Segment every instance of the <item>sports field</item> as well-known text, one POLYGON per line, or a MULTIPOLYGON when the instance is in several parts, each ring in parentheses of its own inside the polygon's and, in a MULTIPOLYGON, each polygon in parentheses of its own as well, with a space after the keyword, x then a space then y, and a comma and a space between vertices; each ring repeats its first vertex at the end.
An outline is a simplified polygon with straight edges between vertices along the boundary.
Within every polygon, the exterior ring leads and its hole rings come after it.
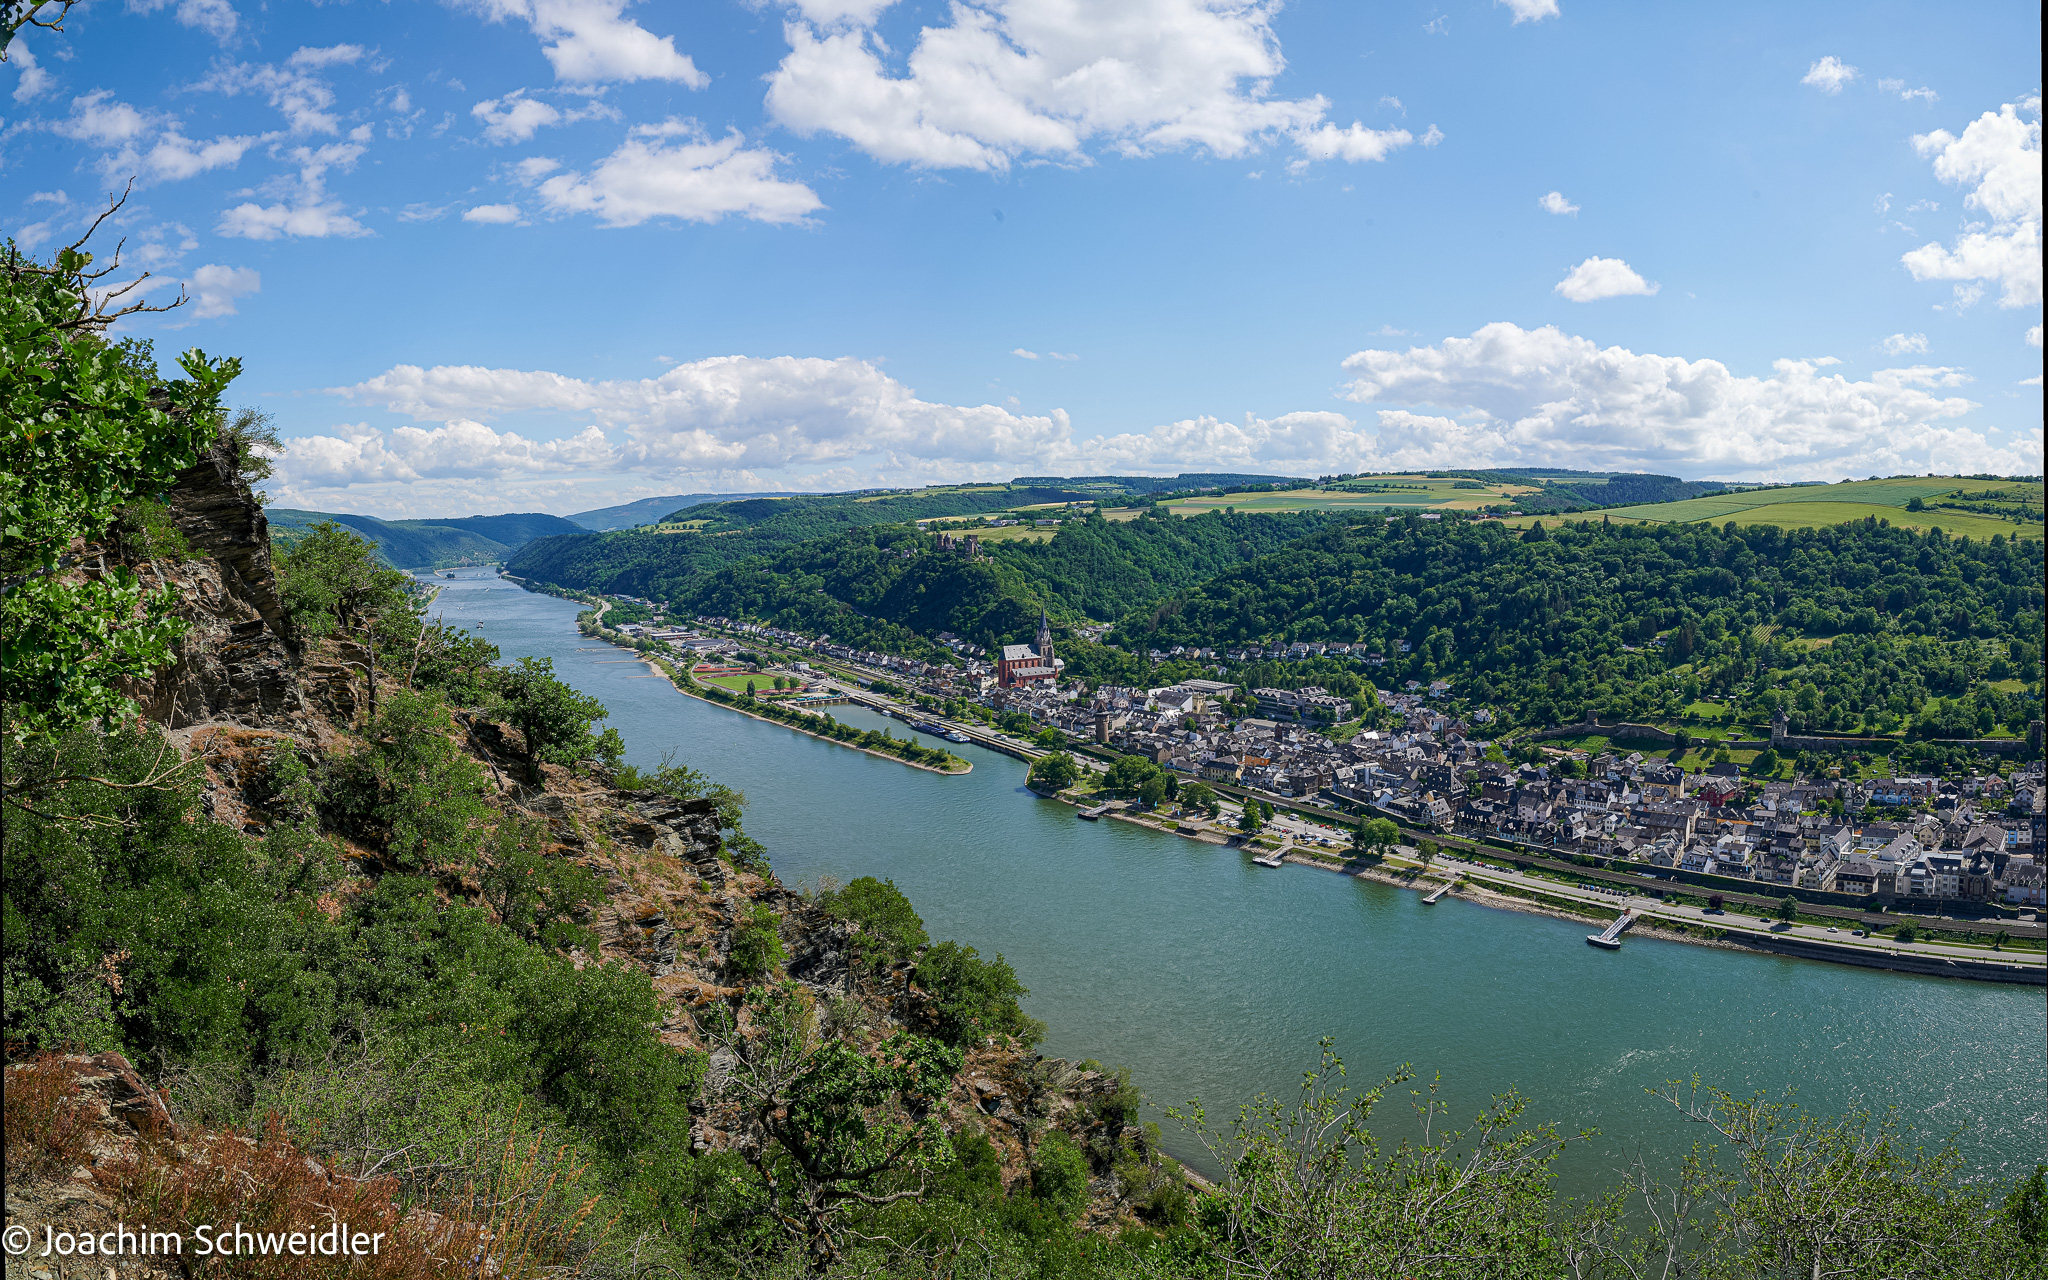
POLYGON ((1610 518, 1660 522, 1733 521, 1739 525, 1771 524, 1783 527, 1818 528, 1873 516, 1922 531, 1940 526, 1948 534, 1985 538, 1998 534, 2042 538, 2042 484, 1943 477, 1902 477, 1824 485, 1798 486, 1713 495, 1675 502, 1608 509, 1601 513, 1610 518), (1942 503, 1959 502, 2032 516, 2026 523, 2016 523, 1993 512, 1945 509, 1942 503), (1926 509, 1912 512, 1906 507, 1917 497, 1926 509))

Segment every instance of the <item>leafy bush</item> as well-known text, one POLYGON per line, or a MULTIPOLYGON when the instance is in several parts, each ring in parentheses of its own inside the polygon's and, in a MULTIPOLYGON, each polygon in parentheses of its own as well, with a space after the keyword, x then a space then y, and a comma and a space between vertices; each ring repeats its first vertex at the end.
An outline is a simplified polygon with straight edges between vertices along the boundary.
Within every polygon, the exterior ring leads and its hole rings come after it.
POLYGON ((1031 1161, 1032 1193, 1064 1221, 1073 1222, 1086 1205, 1090 1176, 1087 1159, 1082 1152, 1061 1129, 1049 1129, 1039 1140, 1031 1161))
POLYGON ((734 928, 728 961, 729 970, 743 978, 757 978, 770 973, 786 960, 786 951, 779 932, 779 917, 765 904, 754 904, 734 928))
POLYGON ((861 932, 855 944, 863 961, 872 967, 909 958, 929 941, 924 925, 909 900, 892 882, 864 876, 821 898, 819 905, 832 915, 858 925, 861 932))
POLYGON ((1029 993, 1001 954, 992 961, 983 961, 975 948, 947 940, 929 949, 917 967, 916 980, 932 998, 933 1011, 941 1038, 955 1045, 970 1045, 992 1034, 1010 1035, 1029 1045, 1041 1041, 1045 1033, 1044 1025, 1024 1014, 1018 1001, 1029 993))
POLYGON ((463 869, 474 865, 492 812, 484 797, 494 793, 481 767, 450 738, 455 729, 444 705, 434 694, 400 691, 389 696, 365 731, 365 744, 334 762, 328 812, 339 827, 380 843, 395 865, 410 870, 463 869))
POLYGON ((525 736, 529 763, 537 767, 541 763, 571 766, 594 760, 615 769, 625 747, 616 729, 607 728, 601 735, 593 732, 595 724, 610 715, 600 699, 579 693, 555 676, 551 659, 527 656, 501 676, 500 687, 510 721, 525 736))

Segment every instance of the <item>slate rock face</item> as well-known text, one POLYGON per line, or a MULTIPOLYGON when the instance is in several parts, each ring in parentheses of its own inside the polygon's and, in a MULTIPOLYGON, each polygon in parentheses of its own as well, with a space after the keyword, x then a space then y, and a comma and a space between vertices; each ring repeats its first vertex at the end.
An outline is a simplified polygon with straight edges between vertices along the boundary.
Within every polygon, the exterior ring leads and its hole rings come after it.
POLYGON ((246 483, 237 474, 229 447, 222 443, 181 474, 165 498, 173 521, 193 550, 194 558, 171 567, 160 575, 179 593, 178 611, 189 627, 174 649, 174 661, 147 680, 132 682, 127 692, 139 702, 144 717, 174 729, 215 721, 256 727, 292 727, 303 719, 305 709, 296 674, 297 655, 274 575, 266 517, 246 483))
POLYGON ((619 817, 612 830, 615 837, 628 844, 645 849, 656 849, 689 865, 702 879, 715 886, 722 886, 728 877, 719 857, 722 847, 717 808, 710 799, 680 800, 657 791, 614 791, 619 817))

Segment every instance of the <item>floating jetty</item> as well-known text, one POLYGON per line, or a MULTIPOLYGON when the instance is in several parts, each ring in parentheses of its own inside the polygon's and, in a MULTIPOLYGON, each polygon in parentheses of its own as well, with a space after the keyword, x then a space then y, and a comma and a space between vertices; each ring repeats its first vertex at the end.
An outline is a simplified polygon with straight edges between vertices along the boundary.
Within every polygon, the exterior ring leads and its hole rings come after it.
POLYGON ((1425 905, 1431 905, 1440 900, 1452 887, 1451 882, 1447 881, 1426 895, 1422 900, 1425 905))
POLYGON ((1285 850, 1276 850, 1268 854, 1254 858, 1253 862, 1257 865, 1272 868, 1277 868, 1284 865, 1284 856, 1285 850))
POLYGON ((1112 805, 1106 803, 1095 807, 1078 810, 1078 816, 1084 820, 1097 821, 1112 809, 1112 805))
POLYGON ((1586 940, 1589 945, 1608 950, 1618 950, 1620 946, 1620 934, 1639 918, 1640 912, 1634 909, 1629 909, 1610 923, 1605 930, 1597 934, 1589 934, 1586 940))

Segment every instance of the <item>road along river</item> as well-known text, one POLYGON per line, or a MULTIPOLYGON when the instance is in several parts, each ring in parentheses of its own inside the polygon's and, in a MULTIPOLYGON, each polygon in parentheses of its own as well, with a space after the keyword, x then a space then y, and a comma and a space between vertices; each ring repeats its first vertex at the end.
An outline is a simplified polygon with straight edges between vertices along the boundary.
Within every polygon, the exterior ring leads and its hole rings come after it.
MULTIPOLYGON (((976 766, 967 776, 940 776, 811 738, 679 693, 624 652, 577 634, 574 603, 528 592, 486 570, 457 570, 434 607, 448 622, 488 635, 507 658, 549 656, 565 681, 605 701, 636 765, 653 766, 666 752, 747 794, 749 828, 789 884, 871 875, 891 879, 911 897, 933 934, 1006 955, 1032 993, 1026 1008, 1050 1027, 1045 1053, 1126 1065, 1154 1104, 1202 1097, 1216 1116, 1263 1090, 1291 1091, 1323 1035, 1332 1035, 1360 1085, 1405 1062, 1442 1080, 1460 1120, 1512 1086, 1530 1098, 1529 1117, 1602 1132, 1561 1164, 1563 1189, 1582 1192, 1637 1152, 1664 1168, 1698 1136, 1644 1090, 1694 1074, 1739 1094, 1798 1085, 1800 1102, 1821 1111, 1899 1106, 1912 1133, 1929 1145, 1953 1133, 1972 1173, 2010 1179, 2048 1158, 2048 1011, 2040 988, 1936 979, 1632 937, 1614 954, 1586 946, 1587 924, 1448 900, 1424 907, 1419 893, 1304 868, 1260 869, 1247 854, 1117 822, 1081 822, 1072 807, 1028 794, 1023 763, 974 745, 952 748, 976 766)), ((902 732, 901 724, 844 705, 831 711, 850 723, 902 732)), ((1386 1104, 1378 1131, 1404 1134, 1405 1092, 1386 1104)), ((1194 1150, 1157 1111, 1169 1150, 1187 1159, 1194 1150)))

